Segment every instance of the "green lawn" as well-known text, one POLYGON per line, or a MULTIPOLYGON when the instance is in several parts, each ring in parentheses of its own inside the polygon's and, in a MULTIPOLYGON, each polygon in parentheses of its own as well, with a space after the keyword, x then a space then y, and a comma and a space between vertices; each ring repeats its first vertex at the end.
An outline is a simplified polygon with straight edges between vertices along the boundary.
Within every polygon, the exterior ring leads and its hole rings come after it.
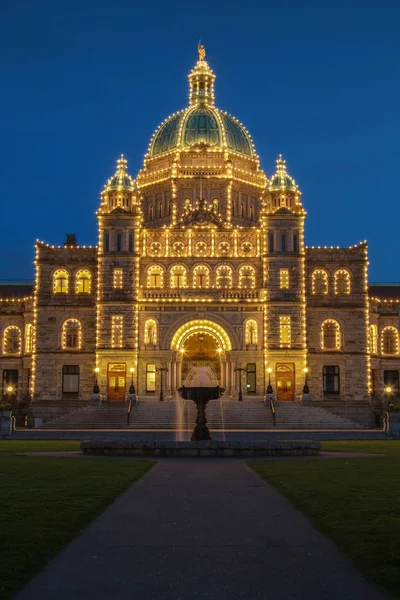
POLYGON ((123 459, 91 458, 68 458, 15 456, 12 452, 24 452, 64 450, 77 450, 80 442, 68 441, 33 441, 7 440, 0 443, 0 598, 4 600, 12 595, 46 565, 52 557, 81 531, 117 497, 155 463, 151 461, 139 461, 123 459))
POLYGON ((353 561, 365 575, 396 597, 400 597, 400 535, 400 441, 344 441, 340 442, 322 442, 323 450, 332 451, 364 452, 383 453, 384 457, 358 458, 286 460, 281 462, 248 461, 250 466, 277 489, 297 508, 309 517, 315 527, 330 537, 353 561))
POLYGON ((9 440, 0 440, 0 452, 12 453, 27 452, 41 452, 64 451, 80 451, 80 440, 19 440, 7 439, 9 440))

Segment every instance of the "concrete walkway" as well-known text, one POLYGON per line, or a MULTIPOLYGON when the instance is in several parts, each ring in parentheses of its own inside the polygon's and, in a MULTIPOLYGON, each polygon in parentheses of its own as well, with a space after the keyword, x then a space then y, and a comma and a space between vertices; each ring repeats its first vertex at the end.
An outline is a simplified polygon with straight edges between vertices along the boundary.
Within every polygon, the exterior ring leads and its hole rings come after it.
POLYGON ((276 600, 342 600, 358 598, 365 600, 383 600, 387 597, 359 575, 348 559, 324 536, 313 529, 308 520, 290 506, 273 488, 266 484, 241 461, 213 459, 161 460, 149 473, 120 497, 79 537, 55 558, 41 574, 16 596, 16 600, 203 600, 254 600, 272 598, 276 600))

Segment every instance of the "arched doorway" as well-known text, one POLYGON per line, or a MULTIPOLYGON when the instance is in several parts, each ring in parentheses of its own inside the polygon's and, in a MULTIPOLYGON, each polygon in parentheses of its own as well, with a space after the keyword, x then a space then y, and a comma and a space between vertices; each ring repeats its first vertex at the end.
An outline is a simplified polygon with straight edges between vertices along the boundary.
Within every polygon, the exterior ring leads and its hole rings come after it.
POLYGON ((213 369, 222 388, 226 380, 226 351, 231 351, 231 342, 229 337, 223 327, 211 321, 206 320, 196 319, 183 325, 178 329, 173 337, 171 344, 171 349, 178 351, 178 358, 176 374, 176 384, 178 388, 184 380, 191 366, 208 366, 213 369))
POLYGON ((190 334, 186 337, 181 349, 182 357, 182 372, 181 370, 182 381, 184 381, 191 366, 209 366, 215 373, 220 383, 221 369, 221 355, 223 351, 216 337, 209 332, 199 331, 190 334))

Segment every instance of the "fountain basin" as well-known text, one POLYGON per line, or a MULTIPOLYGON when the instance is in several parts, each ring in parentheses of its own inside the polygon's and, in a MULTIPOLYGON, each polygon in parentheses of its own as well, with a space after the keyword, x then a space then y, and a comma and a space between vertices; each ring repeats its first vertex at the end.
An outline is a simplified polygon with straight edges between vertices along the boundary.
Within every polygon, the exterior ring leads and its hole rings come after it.
POLYGON ((271 440, 263 442, 208 441, 175 442, 149 441, 131 441, 127 439, 123 440, 85 440, 81 442, 81 449, 84 454, 95 455, 103 455, 149 457, 215 457, 238 458, 248 458, 278 456, 314 456, 319 454, 321 449, 321 443, 313 441, 277 441, 271 440))

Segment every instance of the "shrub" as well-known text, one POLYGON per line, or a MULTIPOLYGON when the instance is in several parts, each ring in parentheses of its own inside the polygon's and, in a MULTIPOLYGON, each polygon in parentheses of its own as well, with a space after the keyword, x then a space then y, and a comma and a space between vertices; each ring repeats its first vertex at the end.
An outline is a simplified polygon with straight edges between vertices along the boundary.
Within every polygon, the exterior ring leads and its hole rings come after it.
POLYGON ((11 404, 7 402, 0 402, 0 410, 11 410, 11 404))
POLYGON ((390 403, 388 409, 389 409, 389 413, 390 412, 394 411, 394 404, 392 403, 390 403))

